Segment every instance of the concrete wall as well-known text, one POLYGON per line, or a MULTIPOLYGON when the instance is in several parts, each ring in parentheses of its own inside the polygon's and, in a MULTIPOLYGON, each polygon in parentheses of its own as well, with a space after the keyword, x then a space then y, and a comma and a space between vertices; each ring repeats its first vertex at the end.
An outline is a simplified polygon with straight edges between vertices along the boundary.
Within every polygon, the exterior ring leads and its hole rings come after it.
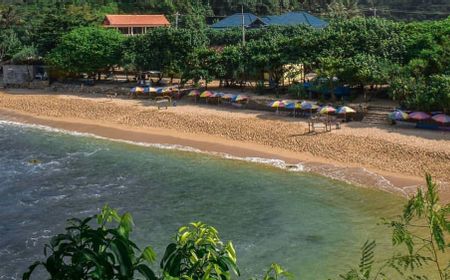
POLYGON ((25 84, 30 82, 34 79, 35 73, 35 67, 32 65, 4 65, 3 68, 3 83, 6 85, 20 85, 25 84))
POLYGON ((47 72, 45 67, 40 65, 3 65, 3 84, 6 86, 18 87, 27 86, 27 87, 31 84, 35 84, 44 85, 48 85, 48 77, 47 72))

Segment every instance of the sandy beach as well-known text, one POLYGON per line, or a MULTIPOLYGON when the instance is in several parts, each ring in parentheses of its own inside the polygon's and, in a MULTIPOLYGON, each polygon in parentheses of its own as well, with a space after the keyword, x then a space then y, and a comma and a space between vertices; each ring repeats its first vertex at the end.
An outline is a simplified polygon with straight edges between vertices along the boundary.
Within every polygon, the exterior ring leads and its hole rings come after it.
POLYGON ((383 126, 366 126, 357 122, 344 124, 342 129, 327 133, 307 134, 307 124, 304 120, 283 116, 277 116, 272 112, 251 111, 211 105, 195 105, 184 101, 166 110, 158 110, 152 100, 134 100, 91 95, 65 95, 33 91, 0 91, 0 119, 44 125, 72 131, 89 133, 108 138, 138 142, 182 145, 208 152, 220 153, 242 158, 257 158, 279 159, 285 161, 288 168, 295 164, 301 163, 304 170, 363 186, 374 187, 403 195, 411 195, 424 181, 424 174, 428 172, 441 183, 441 190, 444 200, 450 202, 450 133, 383 126))

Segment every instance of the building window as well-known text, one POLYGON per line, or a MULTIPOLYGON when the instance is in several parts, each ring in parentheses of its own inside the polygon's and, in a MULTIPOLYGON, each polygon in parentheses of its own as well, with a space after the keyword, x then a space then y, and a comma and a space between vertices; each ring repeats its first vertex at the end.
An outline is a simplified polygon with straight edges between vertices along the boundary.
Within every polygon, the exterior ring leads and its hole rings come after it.
POLYGON ((144 28, 140 27, 133 27, 133 34, 143 34, 144 32, 144 28))

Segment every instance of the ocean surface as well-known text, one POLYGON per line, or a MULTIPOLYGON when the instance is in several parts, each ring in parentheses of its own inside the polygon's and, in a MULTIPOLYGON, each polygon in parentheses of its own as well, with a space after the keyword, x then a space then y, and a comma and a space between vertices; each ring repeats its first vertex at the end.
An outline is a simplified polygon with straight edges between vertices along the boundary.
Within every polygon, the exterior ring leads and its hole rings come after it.
POLYGON ((160 258, 179 227, 193 221, 203 221, 217 228, 223 240, 232 240, 237 251, 239 265, 244 279, 262 274, 272 262, 277 262, 294 274, 296 279, 334 279, 359 262, 360 248, 367 239, 376 239, 378 256, 390 255, 390 232, 382 225, 378 225, 382 217, 391 218, 400 211, 403 199, 384 192, 357 187, 322 177, 277 168, 271 165, 228 159, 216 156, 174 149, 142 146, 30 126, 0 121, 0 279, 18 279, 30 264, 43 257, 43 247, 50 237, 63 231, 67 219, 71 217, 84 217, 97 213, 104 204, 132 213, 136 226, 132 236, 140 246, 152 245, 160 258))

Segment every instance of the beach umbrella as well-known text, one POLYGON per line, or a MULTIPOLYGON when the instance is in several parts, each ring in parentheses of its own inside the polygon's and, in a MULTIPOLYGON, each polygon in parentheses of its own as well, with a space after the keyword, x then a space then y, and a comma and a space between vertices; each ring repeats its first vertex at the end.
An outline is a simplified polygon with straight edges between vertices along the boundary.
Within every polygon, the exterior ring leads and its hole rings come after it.
POLYGON ((315 104, 313 104, 309 102, 303 101, 300 105, 301 109, 306 110, 314 110, 319 108, 320 107, 315 104))
POLYGON ((450 122, 450 116, 448 116, 444 114, 439 114, 434 116, 431 118, 437 122, 444 124, 449 124, 450 122))
POLYGON ((430 118, 430 115, 426 114, 428 113, 420 112, 414 112, 409 114, 409 118, 413 119, 414 120, 425 120, 430 118))
POLYGON ((357 112, 353 109, 347 106, 343 106, 339 108, 336 111, 337 114, 344 114, 355 113, 357 112))
POLYGON ((200 96, 201 98, 205 98, 213 96, 213 93, 209 91, 205 91, 201 93, 200 96))
POLYGON ((191 97, 195 97, 200 95, 200 92, 197 90, 191 90, 188 94, 187 96, 191 97))
POLYGON ((134 93, 142 93, 144 92, 144 88, 140 87, 133 87, 132 89, 131 87, 131 92, 134 93))
POLYGON ((409 115, 403 111, 397 110, 393 112, 392 112, 388 115, 389 119, 394 120, 405 120, 409 119, 409 115))
POLYGON ((231 100, 235 102, 239 101, 243 101, 248 99, 248 97, 244 95, 238 95, 236 96, 231 100))
POLYGON ((285 106, 286 109, 293 110, 297 109, 296 107, 298 103, 294 102, 289 102, 291 103, 287 103, 285 106))
POLYGON ((321 113, 319 114, 331 114, 336 112, 336 109, 331 106, 327 106, 329 105, 322 107, 319 112, 321 113))
POLYGON ((224 96, 224 94, 220 92, 216 92, 210 97, 216 98, 220 98, 224 96))
POLYGON ((294 111, 293 115, 295 118, 296 112, 296 110, 301 109, 301 103, 297 102, 290 102, 285 105, 286 110, 287 109, 292 110, 294 111))
POLYGON ((270 103, 269 102, 269 107, 274 108, 285 108, 286 104, 282 101, 275 101, 270 103))
POLYGON ((231 94, 224 94, 222 97, 222 99, 230 100, 235 98, 235 95, 231 94))

